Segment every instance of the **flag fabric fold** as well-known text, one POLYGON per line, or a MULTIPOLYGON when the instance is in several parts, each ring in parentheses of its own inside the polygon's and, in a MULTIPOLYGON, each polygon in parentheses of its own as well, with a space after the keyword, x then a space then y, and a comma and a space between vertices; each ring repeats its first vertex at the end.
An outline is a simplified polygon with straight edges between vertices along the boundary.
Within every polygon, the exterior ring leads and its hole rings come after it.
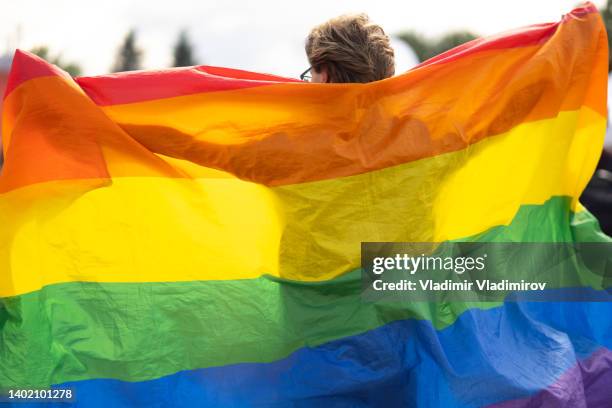
MULTIPOLYGON (((361 299, 360 242, 441 242, 451 240, 487 242, 612 242, 577 200, 593 172, 603 145, 607 113, 608 44, 605 29, 595 6, 587 2, 554 23, 536 25, 467 43, 436 57, 399 76, 368 84, 309 84, 276 76, 208 66, 74 78, 28 52, 16 52, 2 111, 4 164, 0 181, 0 388, 73 388, 76 406, 397 406, 450 407, 605 406, 612 403, 612 391, 603 384, 612 371, 612 302, 366 302, 361 299)), ((609 271, 602 270, 600 284, 585 289, 606 295, 609 271)))

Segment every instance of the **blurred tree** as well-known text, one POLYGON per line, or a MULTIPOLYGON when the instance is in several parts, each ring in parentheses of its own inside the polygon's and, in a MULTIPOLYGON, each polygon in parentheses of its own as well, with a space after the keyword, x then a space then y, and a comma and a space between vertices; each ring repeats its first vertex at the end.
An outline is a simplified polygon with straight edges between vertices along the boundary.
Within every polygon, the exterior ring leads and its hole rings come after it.
POLYGON ((612 68, 612 43, 610 40, 612 32, 612 1, 608 0, 602 10, 600 8, 600 12, 608 34, 609 42, 608 40, 609 52, 609 73, 612 68))
POLYGON ((182 31, 179 35, 177 42, 174 47, 173 55, 174 57, 173 66, 176 67, 190 66, 197 65, 197 63, 194 56, 193 47, 189 39, 186 31, 182 31))
POLYGON ((461 31, 451 32, 438 39, 431 39, 414 32, 409 31, 400 34, 399 38, 408 44, 421 62, 457 46, 477 38, 477 36, 470 32, 466 31, 461 31))
POLYGON ((66 62, 62 59, 61 54, 51 55, 48 46, 37 46, 30 50, 30 52, 55 65, 56 65, 67 72, 73 77, 77 76, 81 74, 81 69, 79 65, 75 63, 71 62, 66 62))
POLYGON ((113 67, 111 69, 113 72, 128 71, 141 69, 141 61, 143 53, 142 50, 137 47, 136 42, 136 34, 133 29, 129 31, 117 53, 113 67))

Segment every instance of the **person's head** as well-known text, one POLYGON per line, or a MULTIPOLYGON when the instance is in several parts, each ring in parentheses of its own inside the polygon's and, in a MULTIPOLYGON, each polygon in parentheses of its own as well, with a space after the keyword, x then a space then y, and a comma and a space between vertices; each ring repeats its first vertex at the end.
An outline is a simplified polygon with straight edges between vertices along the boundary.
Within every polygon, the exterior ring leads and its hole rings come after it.
POLYGON ((311 67, 312 82, 349 83, 364 83, 379 80, 393 76, 395 71, 394 52, 390 44, 390 40, 381 27, 371 22, 366 14, 358 14, 356 15, 345 15, 334 18, 312 29, 306 40, 305 50, 311 67))

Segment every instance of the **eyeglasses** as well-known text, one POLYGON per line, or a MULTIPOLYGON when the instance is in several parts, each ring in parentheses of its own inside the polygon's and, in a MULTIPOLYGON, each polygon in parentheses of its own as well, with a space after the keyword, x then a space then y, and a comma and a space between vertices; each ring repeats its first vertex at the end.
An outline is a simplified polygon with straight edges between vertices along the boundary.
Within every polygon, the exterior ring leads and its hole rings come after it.
POLYGON ((304 71, 300 76, 300 79, 303 81, 310 82, 312 78, 310 71, 311 71, 312 67, 310 67, 304 71))

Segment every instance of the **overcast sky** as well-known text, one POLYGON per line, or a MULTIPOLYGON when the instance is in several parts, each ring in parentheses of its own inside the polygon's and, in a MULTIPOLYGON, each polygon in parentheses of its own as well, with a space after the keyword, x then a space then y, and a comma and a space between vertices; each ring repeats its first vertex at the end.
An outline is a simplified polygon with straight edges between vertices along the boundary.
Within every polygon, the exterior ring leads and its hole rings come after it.
MULTIPOLYGON (((87 0, 0 0, 0 55, 15 47, 26 49, 39 45, 48 45, 52 52, 60 52, 66 60, 78 62, 86 75, 102 74, 108 72, 117 49, 127 31, 132 27, 137 30, 138 43, 145 52, 144 68, 164 68, 170 64, 172 47, 180 30, 187 29, 195 46, 198 59, 203 64, 231 67, 295 77, 307 67, 303 47, 304 39, 311 27, 339 14, 350 12, 366 12, 391 35, 410 28, 427 35, 435 36, 454 29, 468 29, 482 36, 529 24, 556 21, 578 3, 574 0, 518 0, 508 1, 482 0, 423 0, 419 1, 353 0, 348 1, 326 0, 295 1, 263 0, 258 1, 124 0, 91 1, 87 0)), ((399 72, 408 69, 415 61, 409 49, 396 44, 399 72)), ((600 7, 606 1, 594 1, 600 7)))

